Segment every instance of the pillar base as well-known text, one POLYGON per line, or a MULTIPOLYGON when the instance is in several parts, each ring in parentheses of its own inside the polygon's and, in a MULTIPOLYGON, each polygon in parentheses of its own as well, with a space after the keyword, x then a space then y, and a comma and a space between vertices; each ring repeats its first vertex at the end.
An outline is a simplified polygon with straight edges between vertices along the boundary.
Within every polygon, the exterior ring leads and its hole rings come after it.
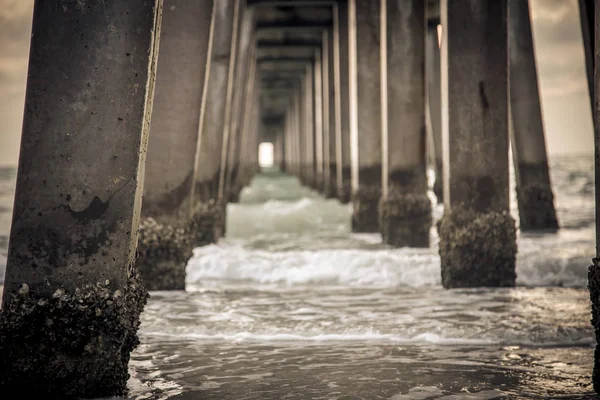
POLYGON ((594 258, 592 264, 588 270, 588 286, 592 308, 592 318, 591 322, 594 329, 597 343, 595 348, 594 365, 592 377, 593 386, 596 393, 600 394, 600 258, 594 258))
POLYGON ((342 204, 348 204, 351 200, 351 181, 349 180, 345 180, 347 181, 344 181, 341 188, 338 188, 338 198, 342 204))
POLYGON ((353 208, 352 223, 352 231, 356 233, 374 233, 379 232, 379 222, 378 207, 381 194, 381 188, 377 185, 361 185, 352 197, 353 208))
POLYGON ((438 179, 437 176, 433 186, 433 191, 437 199, 437 204, 442 204, 444 199, 443 198, 443 180, 440 176, 438 179))
POLYGON ((112 292, 109 287, 110 283, 103 282, 78 288, 70 295, 59 288, 50 299, 39 297, 25 284, 0 314, 0 390, 5 393, 26 391, 32 397, 69 399, 126 396, 130 353, 139 345, 137 333, 140 321, 139 317, 146 303, 149 294, 135 274, 123 288, 112 292))
POLYGON ((440 221, 438 227, 440 239, 439 250, 441 265, 442 284, 446 288, 475 287, 511 287, 515 285, 516 277, 515 267, 517 250, 515 220, 507 213, 492 212, 486 213, 479 213, 460 209, 446 212, 440 221))
POLYGON ((186 227, 159 223, 152 218, 146 218, 140 224, 136 264, 148 290, 185 290, 185 270, 188 259, 192 256, 193 243, 186 227))
POLYGON ((546 230, 555 231, 559 228, 554 205, 554 196, 551 188, 547 185, 532 184, 523 188, 517 189, 517 194, 518 198, 520 222, 519 227, 521 231, 536 230, 546 230))
POLYGON ((211 200, 210 201, 198 204, 195 209, 193 215, 190 225, 188 229, 193 242, 194 247, 204 246, 210 244, 215 243, 223 236, 223 232, 225 221, 224 207, 222 203, 211 200))
POLYGON ((382 196, 379 207, 380 225, 383 241, 385 243, 397 247, 429 247, 430 243, 430 229, 432 224, 431 201, 427 195, 410 194, 406 194, 390 191, 386 200, 382 196))
POLYGON ((322 191, 323 196, 327 199, 332 199, 337 197, 337 193, 336 186, 332 183, 326 183, 323 188, 323 193, 322 191))

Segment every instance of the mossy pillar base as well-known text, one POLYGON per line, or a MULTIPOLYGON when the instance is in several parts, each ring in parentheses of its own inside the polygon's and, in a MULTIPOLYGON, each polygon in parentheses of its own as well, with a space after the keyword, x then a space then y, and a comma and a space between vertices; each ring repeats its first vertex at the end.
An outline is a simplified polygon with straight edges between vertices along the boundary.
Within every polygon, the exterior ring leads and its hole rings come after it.
POLYGON ((520 226, 520 230, 549 230, 554 231, 559 228, 556 214, 554 206, 554 197, 552 189, 549 185, 532 184, 521 188, 517 188, 517 194, 519 206, 520 226))
POLYGON ((352 197, 353 208, 352 223, 352 231, 356 233, 374 233, 379 232, 379 212, 378 212, 381 190, 380 186, 373 185, 369 186, 363 185, 357 190, 352 197))
POLYGON ((387 199, 382 198, 379 206, 380 224, 383 242, 396 247, 429 247, 430 243, 430 230, 432 223, 431 206, 431 202, 427 195, 407 194, 390 192, 387 199))
POLYGON ((136 276, 128 280, 126 286, 120 290, 110 291, 110 282, 99 282, 94 285, 85 285, 70 294, 59 288, 51 297, 39 296, 25 283, 10 302, 8 307, 0 312, 0 390, 5 393, 17 393, 25 391, 31 397, 68 399, 125 396, 127 391, 129 354, 139 343, 137 332, 140 322, 139 318, 147 299, 147 291, 136 276))
POLYGON ((515 285, 516 277, 515 267, 517 250, 515 220, 507 213, 494 212, 478 213, 471 211, 453 210, 446 213, 439 223, 439 234, 440 238, 439 251, 441 262, 442 285, 446 288, 477 287, 511 287, 515 285))
POLYGON ((348 180, 343 181, 342 186, 341 188, 338 188, 338 193, 337 191, 338 198, 342 204, 346 204, 350 203, 351 199, 351 182, 348 178, 348 180))

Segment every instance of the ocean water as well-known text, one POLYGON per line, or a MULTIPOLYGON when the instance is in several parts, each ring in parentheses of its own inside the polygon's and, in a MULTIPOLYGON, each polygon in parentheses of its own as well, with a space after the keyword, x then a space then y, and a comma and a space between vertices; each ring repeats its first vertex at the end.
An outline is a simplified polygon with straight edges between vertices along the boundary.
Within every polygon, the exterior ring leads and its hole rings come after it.
MULTIPOLYGON (((436 231, 432 229, 432 246, 428 249, 393 249, 381 244, 379 234, 351 234, 350 229, 351 207, 322 197, 299 184, 295 178, 271 170, 259 175, 243 193, 240 204, 228 205, 228 237, 213 245, 196 249, 187 266, 187 290, 183 292, 153 292, 142 318, 141 345, 132 355, 129 399, 445 399, 592 399, 591 374, 595 341, 590 323, 590 304, 587 289, 587 268, 594 253, 594 195, 593 156, 553 157, 551 169, 561 230, 553 234, 518 234, 517 289, 444 290, 441 286, 436 231)), ((0 272, 5 261, 15 170, 0 170, 0 272)), ((434 207, 435 220, 443 215, 442 205, 434 207)), ((518 218, 514 193, 512 211, 518 218)))

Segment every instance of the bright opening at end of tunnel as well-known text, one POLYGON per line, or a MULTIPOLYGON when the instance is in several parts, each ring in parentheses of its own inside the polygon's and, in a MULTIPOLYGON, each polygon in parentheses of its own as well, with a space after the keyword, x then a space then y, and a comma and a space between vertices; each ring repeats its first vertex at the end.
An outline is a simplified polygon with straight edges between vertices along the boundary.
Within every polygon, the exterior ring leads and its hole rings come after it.
POLYGON ((270 142, 264 142, 259 144, 259 163, 260 167, 272 167, 274 162, 273 155, 273 144, 270 142))

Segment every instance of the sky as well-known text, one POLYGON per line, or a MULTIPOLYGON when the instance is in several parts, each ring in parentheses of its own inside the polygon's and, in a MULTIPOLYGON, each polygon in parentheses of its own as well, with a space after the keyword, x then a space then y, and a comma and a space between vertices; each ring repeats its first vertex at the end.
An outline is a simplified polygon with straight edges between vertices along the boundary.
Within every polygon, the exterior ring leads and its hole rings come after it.
MULTIPOLYGON (((593 133, 590 104, 585 74, 584 59, 577 0, 530 0, 532 12, 533 32, 535 43, 544 121, 549 155, 569 153, 593 153, 593 133)), ((0 0, 0 165, 17 165, 24 103, 33 0, 0 0)))

